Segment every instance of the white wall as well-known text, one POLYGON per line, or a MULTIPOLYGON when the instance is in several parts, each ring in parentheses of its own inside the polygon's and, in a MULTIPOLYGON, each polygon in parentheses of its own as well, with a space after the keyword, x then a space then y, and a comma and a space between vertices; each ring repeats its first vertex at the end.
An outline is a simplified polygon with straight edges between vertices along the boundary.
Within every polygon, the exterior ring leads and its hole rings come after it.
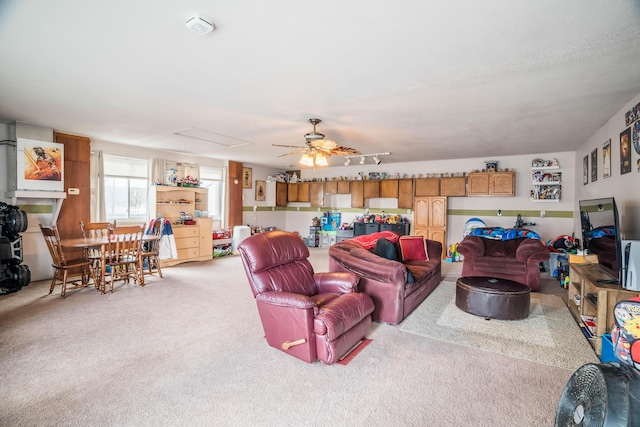
MULTIPOLYGON (((578 201, 582 200, 614 196, 619 211, 621 232, 626 239, 640 240, 640 172, 637 163, 640 156, 631 145, 631 158, 632 168, 631 172, 624 175, 620 175, 620 133, 629 127, 625 125, 625 113, 640 102, 640 94, 638 94, 608 121, 575 152, 575 162, 576 166, 575 173, 576 191, 574 209, 578 212, 578 201), (596 147, 598 151, 598 178, 596 182, 591 182, 590 175, 588 185, 582 185, 582 164, 584 156, 589 155, 596 147), (611 177, 603 178, 602 157, 602 148, 604 143, 611 138, 611 177)), ((573 225, 577 236, 580 231, 580 222, 578 217, 573 225)))

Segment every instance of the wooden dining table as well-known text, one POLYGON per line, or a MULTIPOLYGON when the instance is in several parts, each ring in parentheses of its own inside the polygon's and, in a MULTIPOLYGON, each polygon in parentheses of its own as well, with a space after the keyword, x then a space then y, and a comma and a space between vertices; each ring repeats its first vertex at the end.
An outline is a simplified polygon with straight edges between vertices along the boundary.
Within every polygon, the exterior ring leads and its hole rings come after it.
MULTIPOLYGON (((110 241, 108 236, 101 236, 99 237, 85 237, 65 239, 61 239, 60 243, 63 249, 98 249, 100 254, 100 290, 104 295, 106 287, 105 281, 106 265, 106 255, 107 247, 110 241)), ((144 234, 142 237, 142 243, 159 239, 159 236, 155 235, 150 235, 144 234)), ((142 270, 142 257, 139 257, 139 266, 141 272, 142 270)), ((141 281, 140 285, 144 286, 144 274, 141 274, 141 281)))

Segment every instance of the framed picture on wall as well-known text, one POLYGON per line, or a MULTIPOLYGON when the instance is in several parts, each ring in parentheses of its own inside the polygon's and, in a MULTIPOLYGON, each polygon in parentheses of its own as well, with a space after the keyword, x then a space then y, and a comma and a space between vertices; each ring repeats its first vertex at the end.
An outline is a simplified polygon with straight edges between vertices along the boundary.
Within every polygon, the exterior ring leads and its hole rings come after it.
POLYGON ((64 191, 64 145, 59 143, 41 141, 22 138, 18 138, 16 146, 16 160, 17 180, 16 189, 21 190, 64 191))
POLYGON ((593 182, 597 181, 597 172, 598 168, 597 167, 598 163, 597 156, 597 148, 591 152, 591 182, 593 182))
POLYGON ((255 199, 257 201, 265 201, 266 199, 266 181, 256 180, 255 199))
POLYGON ((631 153, 630 149, 631 137, 631 128, 628 128, 620 134, 620 167, 621 175, 631 172, 631 153))
POLYGON ((611 139, 603 143, 603 157, 602 155, 603 163, 603 178, 609 178, 611 175, 611 139))
POLYGON ((242 179, 243 189, 249 189, 253 188, 252 181, 252 168, 244 167, 243 166, 242 179))
POLYGON ((583 185, 587 185, 588 184, 589 172, 589 168, 588 164, 589 160, 589 156, 587 154, 583 159, 583 185))

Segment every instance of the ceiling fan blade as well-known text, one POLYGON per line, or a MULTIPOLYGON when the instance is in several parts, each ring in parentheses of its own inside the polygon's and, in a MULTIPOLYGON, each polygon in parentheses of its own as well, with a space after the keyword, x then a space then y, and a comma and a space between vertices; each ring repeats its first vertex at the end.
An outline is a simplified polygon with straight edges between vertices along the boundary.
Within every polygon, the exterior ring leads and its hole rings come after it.
POLYGON ((272 144, 272 146, 282 147, 291 148, 307 149, 309 147, 302 146, 286 145, 276 144, 272 144))
POLYGON ((339 146, 331 150, 330 151, 332 155, 347 156, 358 155, 362 153, 358 150, 348 147, 339 146))
POLYGON ((339 145, 335 141, 326 139, 321 139, 319 140, 311 141, 309 144, 314 147, 319 148, 325 150, 330 150, 335 148, 339 145))

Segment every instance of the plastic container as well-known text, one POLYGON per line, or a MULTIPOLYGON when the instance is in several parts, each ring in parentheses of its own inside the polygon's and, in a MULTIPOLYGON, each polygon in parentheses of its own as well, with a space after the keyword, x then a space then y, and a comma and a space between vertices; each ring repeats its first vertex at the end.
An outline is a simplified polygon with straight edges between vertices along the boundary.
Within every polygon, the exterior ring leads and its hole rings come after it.
POLYGON ((600 359, 602 363, 611 362, 616 362, 618 361, 616 357, 614 352, 613 345, 610 334, 604 334, 601 336, 602 342, 600 359))

